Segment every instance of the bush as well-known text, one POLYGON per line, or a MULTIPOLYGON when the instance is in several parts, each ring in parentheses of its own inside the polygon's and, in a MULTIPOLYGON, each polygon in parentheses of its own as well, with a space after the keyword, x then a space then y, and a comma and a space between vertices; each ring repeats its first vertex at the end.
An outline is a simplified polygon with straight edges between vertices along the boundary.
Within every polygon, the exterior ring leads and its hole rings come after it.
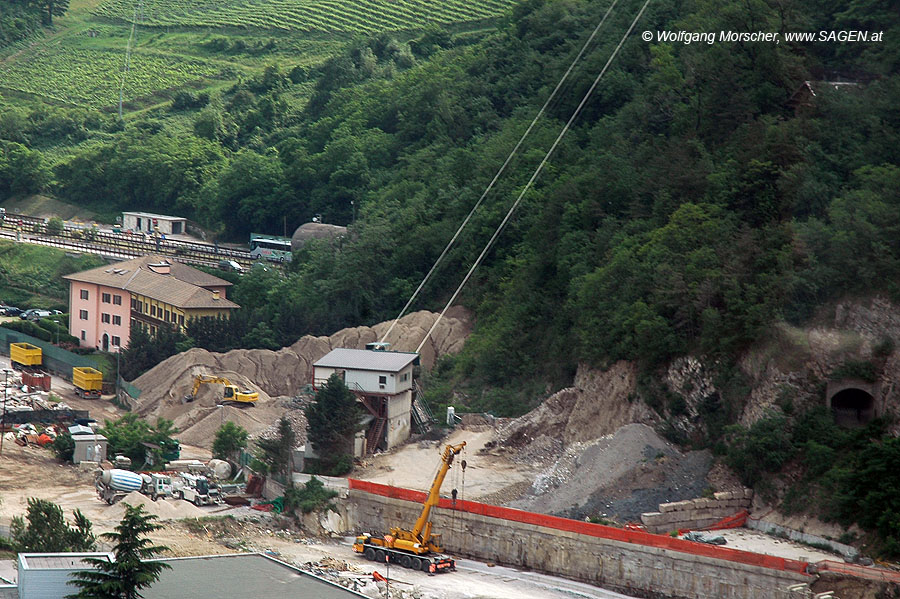
POLYGON ((62 460, 67 462, 71 462, 73 458, 75 446, 72 437, 68 432, 57 436, 52 445, 52 448, 57 457, 62 460))
POLYGON ((877 382, 878 377, 875 365, 868 361, 862 360, 846 361, 832 371, 830 376, 831 380, 850 379, 859 379, 871 383, 877 382))
POLYGON ((727 447, 725 460, 727 464, 738 474, 745 485, 752 487, 762 480, 764 473, 777 471, 793 456, 794 448, 791 439, 791 429, 786 418, 780 414, 770 413, 747 429, 737 425, 727 427, 725 431, 727 447))
POLYGON ((324 485, 317 477, 313 477, 302 487, 295 487, 287 489, 285 493, 285 506, 286 510, 300 509, 304 513, 309 513, 315 511, 330 510, 337 511, 331 500, 339 495, 336 491, 325 489, 324 485))

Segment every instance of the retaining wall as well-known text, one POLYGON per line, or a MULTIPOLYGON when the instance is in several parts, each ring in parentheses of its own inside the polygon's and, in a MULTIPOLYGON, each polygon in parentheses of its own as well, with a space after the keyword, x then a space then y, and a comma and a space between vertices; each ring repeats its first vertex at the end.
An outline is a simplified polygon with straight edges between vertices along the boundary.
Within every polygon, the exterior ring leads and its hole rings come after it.
MULTIPOLYGON (((786 599, 790 596, 785 589, 792 584, 812 581, 803 562, 692 542, 644 532, 627 530, 473 502, 442 499, 441 505, 431 512, 435 530, 441 533, 444 549, 449 553, 570 578, 641 597, 689 599, 786 599)), ((392 526, 409 527, 421 512, 424 493, 351 479, 348 501, 348 525, 357 532, 387 533, 392 526)))
POLYGON ((723 519, 750 507, 753 494, 752 489, 744 489, 740 491, 715 493, 713 498, 700 498, 684 501, 660 504, 658 512, 645 513, 641 515, 641 520, 649 532, 663 534, 675 530, 682 530, 689 529, 696 530, 708 528, 723 519))

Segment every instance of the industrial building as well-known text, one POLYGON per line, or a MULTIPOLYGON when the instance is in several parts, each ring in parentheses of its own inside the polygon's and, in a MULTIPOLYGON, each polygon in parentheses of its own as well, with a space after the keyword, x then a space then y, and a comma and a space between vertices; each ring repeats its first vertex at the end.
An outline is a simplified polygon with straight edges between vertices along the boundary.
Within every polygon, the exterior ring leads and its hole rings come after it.
POLYGON ((123 212, 122 217, 122 228, 128 230, 136 232, 153 233, 158 233, 166 235, 178 235, 186 233, 187 222, 185 218, 179 217, 140 212, 123 212))
POLYGON ((366 349, 335 348, 313 364, 313 388, 320 388, 332 374, 338 373, 347 387, 354 393, 365 408, 369 415, 364 453, 370 453, 377 449, 391 449, 408 439, 411 433, 411 414, 413 406, 414 384, 413 371, 419 360, 419 354, 415 353, 388 351, 381 344, 369 344, 366 349))

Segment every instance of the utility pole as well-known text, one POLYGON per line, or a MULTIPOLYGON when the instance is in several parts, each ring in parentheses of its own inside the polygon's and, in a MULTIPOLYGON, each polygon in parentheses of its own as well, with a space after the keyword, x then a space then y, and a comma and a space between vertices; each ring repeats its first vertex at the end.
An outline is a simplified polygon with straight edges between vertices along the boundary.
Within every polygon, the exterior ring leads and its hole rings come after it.
POLYGON ((8 392, 8 386, 7 388, 9 371, 5 369, 4 394, 3 407, 2 416, 0 416, 0 455, 2 455, 3 438, 5 435, 5 431, 3 430, 5 427, 5 419, 7 406, 8 392))

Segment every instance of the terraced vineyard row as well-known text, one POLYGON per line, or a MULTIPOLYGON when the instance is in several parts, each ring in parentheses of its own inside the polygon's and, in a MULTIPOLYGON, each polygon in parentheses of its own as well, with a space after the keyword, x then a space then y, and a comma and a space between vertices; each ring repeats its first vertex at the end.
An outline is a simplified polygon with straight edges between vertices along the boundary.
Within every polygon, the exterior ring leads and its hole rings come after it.
MULTIPOLYGON (((6 66, 0 66, 0 86, 76 105, 102 107, 117 104, 122 70, 124 66, 124 52, 74 48, 66 44, 46 47, 31 56, 24 57, 6 66)), ((131 64, 125 80, 124 95, 126 101, 151 94, 159 90, 178 86, 190 81, 213 76, 217 70, 210 64, 135 51, 131 58, 131 64)))
MULTIPOLYGON (((418 29, 430 23, 445 24, 478 20, 499 16, 512 6, 516 0, 224 0, 220 2, 205 0, 143 0, 143 24, 150 26, 241 27, 295 31, 342 33, 374 33, 382 31, 418 29)), ((95 10, 96 15, 127 22, 133 19, 135 0, 109 0, 95 10)))

